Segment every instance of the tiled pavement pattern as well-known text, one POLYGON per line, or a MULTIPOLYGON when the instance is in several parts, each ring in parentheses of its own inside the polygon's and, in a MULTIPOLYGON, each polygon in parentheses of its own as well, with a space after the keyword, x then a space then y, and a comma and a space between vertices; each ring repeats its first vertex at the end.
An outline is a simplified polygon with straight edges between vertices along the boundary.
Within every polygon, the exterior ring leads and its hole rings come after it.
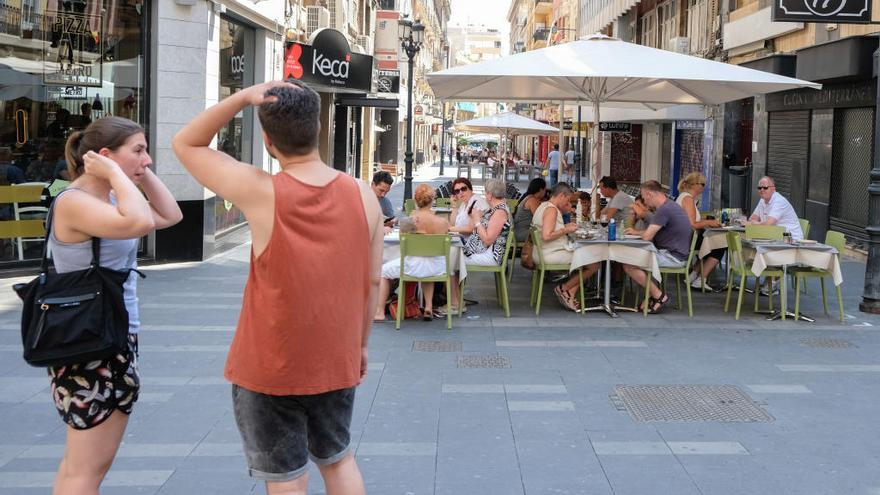
MULTIPOLYGON (((358 389, 352 439, 370 494, 775 494, 880 494, 878 439, 880 356, 880 319, 857 312, 864 266, 853 261, 844 262, 846 324, 818 314, 817 323, 769 322, 747 311, 739 322, 722 313, 723 296, 695 294, 695 319, 673 309, 647 318, 629 313, 614 321, 598 313, 581 316, 562 311, 547 290, 542 316, 536 319, 528 306, 528 278, 518 269, 512 286, 512 317, 507 319, 495 304, 490 276, 470 276, 466 297, 480 301, 447 332, 444 322, 407 321, 398 333, 387 322, 373 328, 369 379, 358 389), (724 385, 736 387, 773 419, 767 422, 638 422, 611 399, 618 385, 724 385), (460 368, 459 357, 508 357, 509 368, 460 368), (450 345, 413 345, 417 341, 450 345)), ((104 494, 218 495, 264 493, 264 488, 248 478, 230 405, 230 388, 221 375, 247 270, 247 245, 204 263, 146 267, 148 278, 141 283, 144 330, 141 337, 143 389, 117 460, 105 484, 104 494)), ((51 405, 44 371, 26 366, 20 358, 17 304, 6 280, 0 280, 0 495, 46 494, 62 451, 65 431, 51 405)), ((819 306, 815 284, 803 304, 816 317, 819 306)), ((312 493, 324 493, 317 471, 313 471, 312 493)))

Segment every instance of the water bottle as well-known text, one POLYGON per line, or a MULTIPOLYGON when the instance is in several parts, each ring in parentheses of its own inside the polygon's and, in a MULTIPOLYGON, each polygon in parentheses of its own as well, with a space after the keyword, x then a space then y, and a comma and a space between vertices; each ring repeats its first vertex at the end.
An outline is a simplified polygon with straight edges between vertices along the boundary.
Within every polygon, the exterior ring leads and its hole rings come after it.
POLYGON ((721 217, 721 222, 722 226, 727 226, 729 221, 728 213, 726 210, 722 210, 721 217))
POLYGON ((617 236, 616 227, 617 227, 616 222, 617 221, 613 218, 609 221, 607 239, 610 241, 615 241, 617 236))

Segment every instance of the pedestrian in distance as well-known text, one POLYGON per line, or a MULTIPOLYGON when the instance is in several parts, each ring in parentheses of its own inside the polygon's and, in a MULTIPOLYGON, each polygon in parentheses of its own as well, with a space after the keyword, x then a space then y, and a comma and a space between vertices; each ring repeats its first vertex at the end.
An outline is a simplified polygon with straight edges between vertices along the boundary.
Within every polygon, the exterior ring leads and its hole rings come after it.
POLYGON ((553 151, 548 154, 545 166, 549 173, 548 180, 548 187, 552 189, 559 181, 560 167, 560 160, 559 145, 554 143, 553 151))
MULTIPOLYGON (((118 270, 136 268, 139 240, 154 230, 172 226, 182 220, 182 214, 172 194, 149 168, 152 162, 148 153, 144 130, 136 123, 120 117, 105 117, 94 121, 83 130, 73 132, 67 140, 65 153, 71 185, 56 197, 52 207, 53 218, 48 244, 56 272, 63 273, 88 269, 92 260, 92 238, 101 238, 100 266, 118 270)), ((129 322, 128 351, 113 358, 48 368, 55 406, 67 426, 66 447, 55 480, 53 495, 98 495, 100 485, 113 462, 139 391, 138 358, 138 338, 139 322, 136 275, 133 271, 122 289, 129 322)))
POLYGON ((275 81, 245 88, 201 113, 175 136, 171 145, 182 163, 201 184, 241 209, 249 223, 252 237, 251 265, 238 324, 223 373, 232 384, 232 403, 251 477, 265 481, 268 494, 307 493, 309 458, 318 465, 329 495, 364 493, 364 483, 351 451, 350 427, 356 386, 367 376, 367 345, 378 291, 383 243, 383 215, 372 187, 324 164, 319 156, 320 100, 315 92, 299 83, 275 81), (210 143, 221 128, 247 106, 257 106, 266 150, 279 161, 281 170, 275 176, 211 148, 210 143))

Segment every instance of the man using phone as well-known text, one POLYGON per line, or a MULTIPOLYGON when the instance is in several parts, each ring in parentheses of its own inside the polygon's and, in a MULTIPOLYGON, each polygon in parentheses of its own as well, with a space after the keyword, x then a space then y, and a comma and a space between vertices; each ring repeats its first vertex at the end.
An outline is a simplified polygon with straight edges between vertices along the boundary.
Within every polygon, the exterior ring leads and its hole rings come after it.
POLYGON ((389 172, 385 171, 378 171, 373 175, 371 187, 377 198, 383 214, 385 227, 392 227, 398 222, 392 204, 386 196, 390 189, 393 183, 393 179, 389 172))

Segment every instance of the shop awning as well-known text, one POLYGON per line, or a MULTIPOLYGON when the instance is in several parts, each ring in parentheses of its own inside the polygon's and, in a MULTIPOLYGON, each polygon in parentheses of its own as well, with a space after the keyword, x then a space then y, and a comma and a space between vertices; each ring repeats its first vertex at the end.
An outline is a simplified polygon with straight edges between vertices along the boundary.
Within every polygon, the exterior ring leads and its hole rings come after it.
POLYGON ((369 107, 395 110, 399 108, 399 100, 396 98, 382 98, 367 96, 344 96, 336 100, 337 104, 345 106, 369 107))

